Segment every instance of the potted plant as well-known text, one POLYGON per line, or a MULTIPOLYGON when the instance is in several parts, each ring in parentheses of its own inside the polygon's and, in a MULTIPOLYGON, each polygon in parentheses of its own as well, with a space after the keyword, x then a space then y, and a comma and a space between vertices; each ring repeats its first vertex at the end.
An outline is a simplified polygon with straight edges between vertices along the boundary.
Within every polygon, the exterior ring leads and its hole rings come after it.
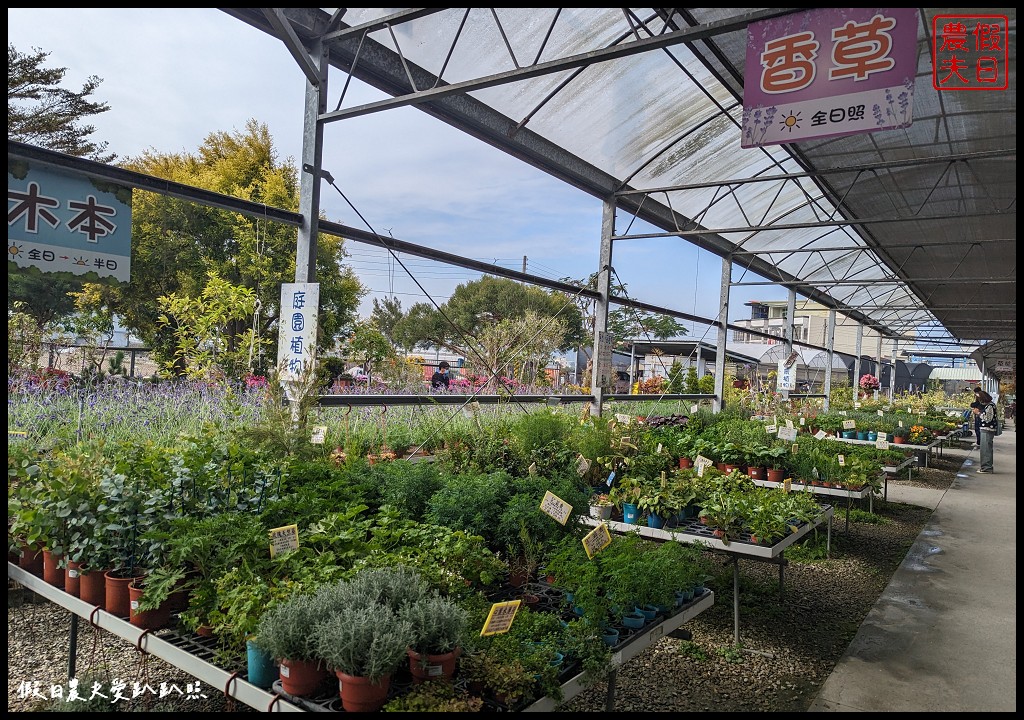
POLYGON ((453 600, 436 594, 431 594, 401 608, 398 613, 399 619, 409 623, 412 630, 412 637, 407 651, 413 676, 416 683, 439 678, 449 679, 453 676, 469 621, 469 613, 453 600))
POLYGON ((720 538, 726 545, 742 528, 742 510, 744 503, 740 495, 724 490, 712 493, 704 499, 699 516, 704 524, 713 529, 715 537, 720 538))
POLYGON ((659 484, 647 484, 637 502, 638 511, 646 513, 649 527, 662 528, 667 520, 678 512, 678 508, 674 503, 667 481, 663 479, 659 484))
POLYGON ((609 493, 609 497, 616 507, 623 512, 623 521, 631 524, 636 522, 638 510, 637 505, 643 490, 644 481, 640 478, 635 476, 630 476, 616 480, 609 493))
POLYGON ((280 677, 285 694, 297 696, 314 695, 323 682, 330 676, 323 666, 314 630, 323 619, 326 607, 320 595, 295 595, 268 610, 262 617, 253 643, 275 658, 280 665, 280 677))
POLYGON ((595 493, 590 500, 590 516, 596 519, 606 520, 610 518, 613 504, 607 493, 595 493))
POLYGON ((340 683, 340 696, 344 710, 350 712, 372 712, 380 709, 386 701, 392 675, 408 657, 408 648, 413 638, 413 629, 410 621, 401 619, 387 604, 373 603, 362 606, 344 606, 335 608, 332 613, 313 628, 310 638, 316 656, 324 661, 336 674, 340 683))
POLYGON ((774 482, 782 482, 789 469, 788 464, 788 457, 791 451, 783 445, 775 444, 767 448, 764 454, 767 470, 767 480, 774 482))

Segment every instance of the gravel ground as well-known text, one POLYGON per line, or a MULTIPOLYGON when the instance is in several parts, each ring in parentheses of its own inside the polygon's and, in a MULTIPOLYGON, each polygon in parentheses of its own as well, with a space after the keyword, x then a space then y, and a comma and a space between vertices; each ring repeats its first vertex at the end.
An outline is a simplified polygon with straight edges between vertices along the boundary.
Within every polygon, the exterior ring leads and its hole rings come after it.
MULTIPOLYGON (((692 633, 692 640, 664 638, 617 672, 615 711, 806 711, 929 518, 929 509, 875 499, 874 508, 880 523, 864 522, 865 514, 854 513, 847 531, 837 509, 830 558, 811 561, 790 559, 781 596, 776 565, 749 561, 740 562, 740 644, 734 642, 732 567, 723 556, 715 556, 717 571, 709 587, 717 594, 714 606, 683 627, 692 633)), ((44 703, 25 694, 23 683, 37 681, 44 696, 52 685, 61 685, 67 693, 68 614, 49 603, 24 602, 21 590, 9 590, 8 631, 8 711, 38 711, 44 703)), ((194 678, 155 658, 144 656, 128 643, 81 622, 78 641, 79 694, 96 679, 107 693, 114 678, 128 683, 123 694, 130 698, 133 683, 140 680, 158 688, 161 681, 185 690, 194 678)), ((135 701, 103 702, 102 710, 154 711, 246 712, 252 709, 225 699, 220 690, 205 686, 198 689, 207 698, 169 697, 161 700, 146 693, 135 701)), ((963 461, 959 454, 953 453, 891 483, 938 489, 948 489, 963 461)), ((608 685, 602 680, 562 707, 563 712, 605 711, 608 685)))

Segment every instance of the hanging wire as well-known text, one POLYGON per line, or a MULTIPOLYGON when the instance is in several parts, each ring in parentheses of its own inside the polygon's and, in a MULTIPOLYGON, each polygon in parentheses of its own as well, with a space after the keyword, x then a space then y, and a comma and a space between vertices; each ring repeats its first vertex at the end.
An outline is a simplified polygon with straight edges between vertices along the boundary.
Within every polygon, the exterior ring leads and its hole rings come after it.
POLYGON ((492 379, 498 379, 501 384, 512 395, 511 388, 497 377, 477 348, 479 341, 464 331, 450 319, 441 307, 427 291, 415 276, 391 248, 383 237, 379 235, 353 204, 335 183, 332 177, 328 174, 323 174, 324 178, 338 193, 366 226, 378 241, 382 247, 386 249, 398 264, 404 270, 417 286, 427 297, 444 319, 460 336, 468 349, 475 355, 492 379))

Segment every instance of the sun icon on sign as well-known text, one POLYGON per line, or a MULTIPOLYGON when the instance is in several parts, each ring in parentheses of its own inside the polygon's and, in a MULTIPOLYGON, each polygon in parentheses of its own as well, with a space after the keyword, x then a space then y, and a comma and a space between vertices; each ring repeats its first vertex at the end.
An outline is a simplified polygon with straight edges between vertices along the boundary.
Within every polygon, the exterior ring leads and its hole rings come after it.
POLYGON ((10 244, 8 250, 9 254, 13 259, 22 255, 23 247, 15 243, 10 244))
POLYGON ((791 132, 795 129, 799 129, 800 127, 799 123, 801 119, 799 112, 795 113, 790 112, 788 115, 784 116, 780 123, 781 126, 791 132))

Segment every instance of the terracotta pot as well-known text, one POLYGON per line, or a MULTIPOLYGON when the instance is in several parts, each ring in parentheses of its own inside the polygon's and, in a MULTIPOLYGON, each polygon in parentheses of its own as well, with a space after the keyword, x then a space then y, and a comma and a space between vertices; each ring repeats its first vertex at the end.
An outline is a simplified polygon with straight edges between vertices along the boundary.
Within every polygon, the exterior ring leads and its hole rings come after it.
POLYGON ((106 609, 105 571, 101 570, 80 570, 80 598, 91 605, 100 607, 106 609))
POLYGON ((739 466, 731 464, 725 464, 723 470, 726 474, 730 474, 739 470, 739 466))
POLYGON ((133 581, 128 586, 130 604, 129 621, 132 625, 145 629, 154 630, 169 626, 171 617, 171 612, 166 599, 157 609, 142 611, 137 608, 145 589, 133 581))
POLYGON ((279 672, 282 688, 287 694, 295 696, 307 696, 315 694, 321 685, 330 675, 327 671, 321 668, 319 663, 293 660, 281 659, 279 672))
POLYGON ((64 575, 63 570, 58 566, 62 556, 54 553, 48 549, 42 550, 43 562, 43 578, 45 582, 54 586, 59 587, 63 586, 64 575))
POLYGON ((75 597, 80 597, 80 578, 81 580, 80 564, 74 561, 68 561, 64 573, 64 584, 65 592, 75 597))
POLYGON ((390 686, 390 676, 385 676, 375 681, 371 681, 366 677, 352 676, 337 670, 336 674, 340 684, 339 692, 344 710, 350 712, 371 712, 379 710, 386 703, 388 690, 390 686))
POLYGON ((105 609, 110 613, 120 618, 127 618, 130 614, 130 608, 129 585, 136 580, 142 580, 141 576, 120 577, 107 571, 105 575, 105 609))
POLYGON ((424 663, 422 655, 410 648, 407 652, 410 663, 410 670, 416 684, 440 678, 449 679, 453 677, 456 667, 457 659, 461 653, 461 648, 456 648, 449 653, 437 654, 428 654, 424 663))
POLYGON ((763 480, 766 478, 766 472, 765 468, 761 467, 754 467, 752 466, 747 468, 747 472, 748 476, 752 479, 763 480))
POLYGON ((767 471, 767 480, 773 482, 783 482, 785 478, 785 472, 783 469, 769 468, 767 471))
POLYGON ((685 469, 692 468, 694 464, 692 458, 683 457, 679 457, 679 469, 685 469))
POLYGON ((897 436, 898 437, 893 437, 893 443, 896 444, 903 444, 905 443, 905 439, 906 438, 897 436))
POLYGON ((18 563, 19 567, 38 577, 42 577, 44 569, 43 563, 44 563, 42 551, 39 549, 23 546, 21 552, 18 563))
POLYGON ((209 625, 204 624, 197 626, 196 631, 197 635, 204 637, 213 637, 213 627, 209 625))

